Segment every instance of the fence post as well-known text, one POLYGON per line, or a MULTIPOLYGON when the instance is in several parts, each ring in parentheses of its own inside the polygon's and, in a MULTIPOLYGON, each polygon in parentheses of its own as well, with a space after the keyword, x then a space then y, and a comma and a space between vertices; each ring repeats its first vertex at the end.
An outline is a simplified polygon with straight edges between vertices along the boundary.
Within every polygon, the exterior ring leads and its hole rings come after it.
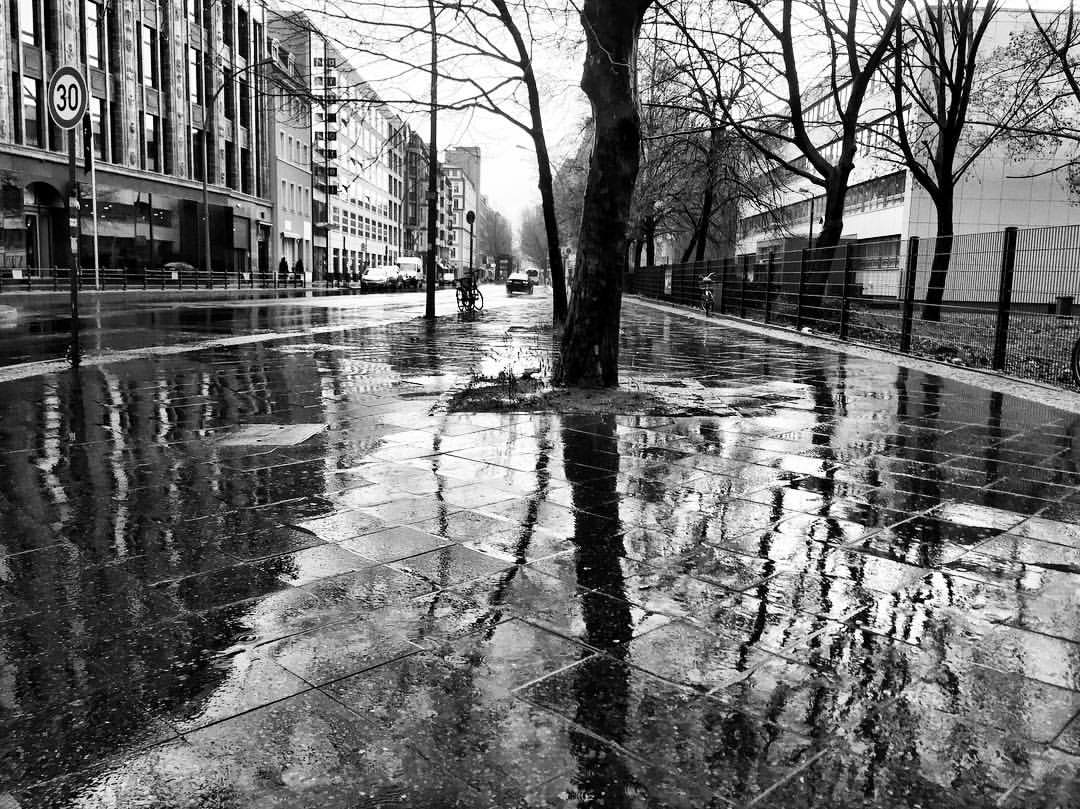
POLYGON ((53 265, 52 269, 53 285, 53 290, 54 292, 58 290, 58 276, 57 267, 53 265))
POLYGON ((909 240, 907 262, 904 284, 900 342, 900 352, 910 354, 912 333, 915 290, 917 279, 919 237, 913 235, 909 240))
POLYGON ((845 247, 844 263, 842 273, 841 298, 841 305, 839 331, 839 337, 842 341, 847 339, 849 320, 849 286, 853 268, 852 244, 848 243, 845 247))
POLYGON ((746 307, 745 303, 747 279, 749 264, 750 254, 744 254, 740 285, 740 302, 739 315, 742 319, 746 317, 746 307))
POLYGON ((1004 370, 1006 361, 1009 320, 1017 238, 1017 227, 1007 227, 1004 232, 999 283, 997 316, 996 320, 993 357, 991 366, 993 370, 1004 370))
POLYGON ((803 323, 803 305, 805 280, 809 251, 808 247, 801 250, 799 273, 796 308, 796 320, 795 329, 801 330, 803 323))
POLYGON ((774 271, 775 269, 775 250, 769 250, 766 274, 766 282, 764 296, 764 307, 763 320, 767 325, 770 321, 771 309, 771 295, 774 271))
POLYGON ((717 309, 721 315, 725 313, 726 296, 725 292, 727 271, 731 257, 726 257, 720 260, 719 301, 717 305, 717 309))

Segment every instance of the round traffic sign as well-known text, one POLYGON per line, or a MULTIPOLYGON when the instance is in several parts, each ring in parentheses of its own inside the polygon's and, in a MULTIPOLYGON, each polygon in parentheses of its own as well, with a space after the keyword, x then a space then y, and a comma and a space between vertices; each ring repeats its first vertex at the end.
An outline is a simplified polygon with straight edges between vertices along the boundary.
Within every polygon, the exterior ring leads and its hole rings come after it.
POLYGON ((70 129, 78 125, 84 116, 87 106, 87 85, 82 73, 74 66, 63 66, 55 71, 49 81, 48 94, 49 112, 53 121, 59 128, 70 129))

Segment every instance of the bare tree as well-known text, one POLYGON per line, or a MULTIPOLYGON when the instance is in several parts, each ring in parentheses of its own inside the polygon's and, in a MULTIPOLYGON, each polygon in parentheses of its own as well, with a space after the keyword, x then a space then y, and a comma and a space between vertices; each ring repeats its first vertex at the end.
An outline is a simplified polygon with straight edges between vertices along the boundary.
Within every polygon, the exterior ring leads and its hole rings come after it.
POLYGON ((984 46, 987 32, 1001 8, 1000 0, 955 0, 949 3, 926 0, 913 8, 909 18, 896 27, 892 69, 888 73, 893 95, 894 111, 866 133, 877 147, 892 151, 929 195, 935 207, 937 223, 934 255, 922 319, 939 321, 951 256, 954 231, 954 198, 957 185, 976 160, 1009 129, 1029 117, 1045 68, 1035 63, 1012 65, 992 59, 984 46), (970 120, 976 112, 979 123, 970 120))
MULTIPOLYGON (((893 38, 907 0, 883 0, 872 7, 854 0, 733 0, 743 9, 740 46, 751 54, 753 67, 746 75, 749 94, 759 100, 759 111, 752 116, 733 108, 726 109, 728 122, 747 142, 793 177, 822 187, 825 192, 824 221, 816 243, 821 259, 807 276, 806 295, 818 299, 823 293, 832 249, 839 243, 843 230, 845 201, 858 147, 860 116, 871 83, 893 46, 893 38), (802 78, 808 70, 825 71, 826 79, 806 86, 802 78)), ((704 59, 708 51, 698 46, 704 59)))
POLYGON ((591 386, 617 386, 622 278, 627 246, 627 226, 633 192, 639 168, 640 124, 636 86, 636 46, 643 18, 653 0, 584 0, 580 14, 587 47, 581 85, 591 103, 595 134, 583 204, 574 285, 562 341, 561 376, 565 384, 591 386))

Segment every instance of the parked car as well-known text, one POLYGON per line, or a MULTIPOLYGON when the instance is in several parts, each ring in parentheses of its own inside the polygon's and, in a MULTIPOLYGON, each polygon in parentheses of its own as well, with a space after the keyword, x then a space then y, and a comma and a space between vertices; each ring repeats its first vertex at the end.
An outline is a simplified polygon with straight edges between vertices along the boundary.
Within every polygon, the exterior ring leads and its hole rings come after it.
POLYGON ((456 274, 454 268, 441 262, 437 264, 436 271, 437 285, 441 287, 456 285, 456 274))
POLYGON ((517 292, 523 292, 531 295, 533 292, 534 283, 527 271, 522 270, 518 270, 513 272, 507 277, 506 288, 508 295, 517 292))
POLYGON ((361 278, 361 291, 367 291, 373 289, 385 290, 398 288, 401 284, 401 278, 399 268, 394 265, 381 265, 370 267, 365 270, 361 278))

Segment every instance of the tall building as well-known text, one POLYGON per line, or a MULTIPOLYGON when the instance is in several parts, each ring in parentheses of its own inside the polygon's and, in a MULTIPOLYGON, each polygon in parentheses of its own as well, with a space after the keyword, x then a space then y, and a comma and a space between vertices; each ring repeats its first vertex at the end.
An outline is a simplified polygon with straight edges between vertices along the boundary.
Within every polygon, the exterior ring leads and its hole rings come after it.
MULTIPOLYGON (((404 255, 424 256, 428 249, 428 194, 430 157, 427 145, 419 135, 409 131, 407 141, 405 176, 403 224, 404 228, 404 255)), ((439 165, 436 183, 436 263, 443 269, 453 268, 451 260, 454 214, 453 186, 445 165, 439 165)))
MULTIPOLYGON (((0 226, 0 263, 25 268, 64 266, 68 263, 68 172, 65 134, 50 122, 44 94, 51 74, 62 65, 78 66, 88 81, 93 153, 97 160, 97 231, 101 266, 134 270, 178 260, 205 267, 201 184, 205 171, 209 186, 210 260, 215 270, 239 272, 269 268, 271 223, 268 137, 264 107, 265 10, 261 4, 247 0, 164 0, 148 5, 129 0, 85 1, 66 5, 47 0, 2 0, 0 18, 0 157, 0 226)), ((93 218, 90 178, 80 167, 81 225, 80 257, 83 267, 94 267, 93 218)))
POLYGON ((306 69, 308 38, 303 29, 288 25, 272 17, 268 25, 269 34, 268 51, 272 60, 272 85, 269 89, 267 108, 271 172, 270 186, 275 192, 273 227, 274 240, 271 259, 275 273, 284 259, 292 275, 302 276, 303 281, 308 282, 313 278, 312 159, 312 107, 308 73, 306 69))
POLYGON ((452 220, 448 226, 450 230, 450 262, 459 270, 468 266, 470 261, 476 262, 478 257, 476 241, 477 236, 475 223, 470 229, 465 215, 470 211, 476 213, 479 206, 481 155, 479 147, 455 147, 446 150, 444 170, 451 183, 452 207, 452 220))
POLYGON ((312 132, 315 145, 314 173, 317 194, 330 203, 327 233, 328 269, 334 279, 356 278, 366 266, 395 262, 402 252, 401 212, 404 186, 406 133, 404 123, 390 110, 337 49, 321 37, 314 37, 311 70, 313 95, 323 103, 317 103, 312 132))

